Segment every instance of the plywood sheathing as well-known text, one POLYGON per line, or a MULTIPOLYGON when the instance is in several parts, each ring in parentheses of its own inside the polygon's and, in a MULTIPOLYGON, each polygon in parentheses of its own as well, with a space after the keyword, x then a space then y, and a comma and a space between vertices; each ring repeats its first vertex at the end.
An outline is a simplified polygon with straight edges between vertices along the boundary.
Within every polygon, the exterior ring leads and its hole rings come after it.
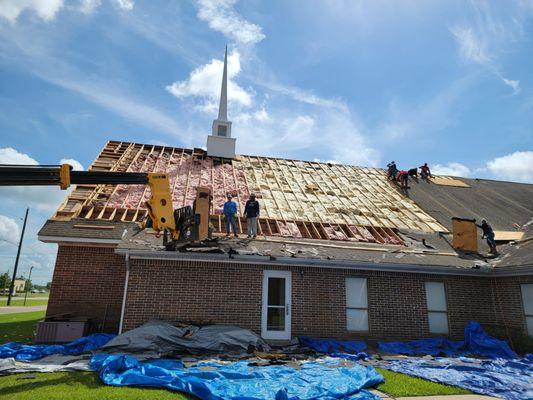
POLYGON ((470 185, 458 179, 450 177, 442 176, 434 176, 430 178, 431 182, 438 185, 448 186, 461 187, 470 188, 470 185))
MULTIPOLYGON (((90 170, 125 171, 138 172, 165 171, 169 174, 174 208, 191 205, 198 185, 209 187, 213 194, 212 215, 220 215, 227 192, 234 194, 241 216, 250 193, 256 193, 262 208, 260 231, 267 235, 278 234, 317 238, 328 238, 345 240, 391 242, 399 240, 394 230, 405 228, 428 232, 447 231, 438 222, 422 210, 411 200, 400 194, 389 185, 383 171, 378 169, 252 156, 241 156, 232 161, 209 157, 196 150, 118 142, 109 142, 92 165, 90 170)), ((150 194, 144 185, 84 185, 76 188, 58 210, 56 217, 66 218, 79 212, 79 217, 132 221, 138 221, 146 215, 145 202, 150 194)), ((239 229, 242 233, 246 222, 239 220, 239 229)), ((217 228, 223 228, 222 220, 217 219, 217 228)))
POLYGON ((496 241, 518 241, 522 239, 525 233, 521 231, 494 231, 496 241))

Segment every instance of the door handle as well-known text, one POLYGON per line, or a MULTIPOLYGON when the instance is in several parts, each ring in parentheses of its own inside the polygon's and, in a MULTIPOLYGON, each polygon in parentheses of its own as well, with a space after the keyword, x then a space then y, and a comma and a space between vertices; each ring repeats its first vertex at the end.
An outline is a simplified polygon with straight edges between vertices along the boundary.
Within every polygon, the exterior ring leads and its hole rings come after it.
POLYGON ((286 304, 286 308, 285 306, 286 310, 286 314, 288 317, 289 313, 289 304, 286 304))

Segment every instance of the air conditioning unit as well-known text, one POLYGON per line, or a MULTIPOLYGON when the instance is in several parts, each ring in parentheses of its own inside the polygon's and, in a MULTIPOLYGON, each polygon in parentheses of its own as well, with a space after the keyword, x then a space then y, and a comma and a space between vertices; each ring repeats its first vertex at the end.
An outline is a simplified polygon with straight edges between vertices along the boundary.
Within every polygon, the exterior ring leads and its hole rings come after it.
POLYGON ((58 343, 71 342, 84 336, 86 325, 86 321, 42 321, 37 324, 37 329, 35 343, 58 343))

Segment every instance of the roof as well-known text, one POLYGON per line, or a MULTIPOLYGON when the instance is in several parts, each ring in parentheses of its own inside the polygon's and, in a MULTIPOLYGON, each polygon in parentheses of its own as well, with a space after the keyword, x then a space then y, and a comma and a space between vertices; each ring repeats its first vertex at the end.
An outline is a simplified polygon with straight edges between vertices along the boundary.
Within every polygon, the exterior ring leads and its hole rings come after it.
MULTIPOLYGON (((192 259, 211 257, 227 260, 229 253, 236 251, 241 262, 245 258, 260 261, 292 263, 354 265, 396 269, 433 271, 437 268, 443 273, 467 273, 482 274, 488 271, 512 270, 517 266, 528 275, 533 269, 533 232, 529 233, 526 226, 533 224, 533 185, 473 179, 438 177, 430 182, 410 180, 410 187, 405 193, 387 179, 384 170, 333 164, 241 155, 233 160, 208 157, 202 149, 186 149, 122 142, 108 142, 89 169, 100 171, 165 172, 169 174, 175 208, 190 204, 195 199, 197 186, 211 186, 214 198, 211 219, 217 233, 224 231, 220 212, 227 193, 233 193, 242 211, 249 193, 255 192, 263 209, 259 224, 259 240, 230 240, 219 237, 213 247, 205 249, 188 248, 181 252, 165 252, 161 241, 148 230, 141 230, 136 222, 146 215, 145 202, 149 196, 149 189, 143 185, 78 185, 38 234, 42 241, 100 243, 115 244, 117 252, 143 258, 180 258, 192 259), (523 239, 500 247, 501 255, 493 259, 485 258, 488 249, 484 241, 479 241, 480 255, 459 254, 451 246, 451 217, 487 219, 495 230, 511 231, 524 230, 523 239)), ((238 222, 242 234, 245 229, 246 219, 240 218, 238 222)))
MULTIPOLYGON (((520 256, 524 255, 524 248, 531 244, 506 245, 502 257, 490 259, 474 254, 463 254, 456 252, 451 248, 449 235, 425 234, 410 232, 400 232, 407 243, 408 247, 377 244, 340 242, 336 244, 326 240, 263 237, 255 239, 216 237, 212 243, 206 247, 187 246, 178 251, 165 251, 160 239, 156 238, 151 230, 133 228, 127 232, 115 251, 120 254, 128 254, 131 259, 183 260, 190 261, 209 261, 263 265, 295 265, 325 268, 349 268, 385 271, 458 275, 490 276, 494 275, 505 276, 533 274, 533 261, 529 258, 514 257, 514 252, 522 250, 520 256)), ((531 247, 525 251, 531 253, 531 247)))
POLYGON ((416 182, 410 181, 410 187, 407 195, 442 225, 451 230, 451 217, 474 218, 479 222, 483 218, 487 220, 494 230, 513 231, 518 229, 533 220, 533 185, 489 180, 460 178, 470 187, 457 187, 433 184, 423 180, 416 182))
MULTIPOLYGON (((107 143, 89 169, 97 171, 165 172, 169 175, 174 208, 193 204, 198 186, 211 187, 213 196, 212 221, 217 230, 222 231, 220 216, 227 193, 232 193, 241 211, 250 193, 255 193, 262 207, 259 229, 260 234, 320 239, 332 239, 389 243, 399 242, 395 229, 408 229, 429 232, 446 231, 444 227, 403 194, 387 180, 384 170, 326 163, 241 155, 232 160, 210 157, 201 149, 187 149, 113 141, 107 143)), ((119 221, 139 221, 147 215, 145 203, 149 196, 149 189, 144 185, 78 185, 59 208, 52 219, 67 220, 74 217, 89 219, 119 221)), ((244 221, 239 220, 238 225, 242 232, 244 221)))

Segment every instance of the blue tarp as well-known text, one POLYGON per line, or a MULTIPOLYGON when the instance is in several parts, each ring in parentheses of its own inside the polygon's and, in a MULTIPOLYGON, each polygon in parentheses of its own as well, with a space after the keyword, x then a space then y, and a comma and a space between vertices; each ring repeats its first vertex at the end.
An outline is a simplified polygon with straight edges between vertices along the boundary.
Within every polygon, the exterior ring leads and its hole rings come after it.
POLYGON ((363 341, 342 341, 330 339, 316 339, 304 336, 298 338, 300 343, 300 344, 309 347, 318 352, 323 353, 331 354, 332 353, 348 353, 352 354, 359 353, 367 349, 367 344, 363 341))
POLYGON ((100 377, 104 383, 115 386, 139 386, 160 387, 191 394, 205 400, 237 399, 242 400, 271 399, 282 400, 325 399, 379 399, 378 397, 363 389, 374 386, 384 381, 382 376, 373 368, 356 364, 349 366, 337 359, 328 359, 302 363, 300 369, 282 365, 262 366, 252 366, 244 361, 227 364, 222 364, 211 362, 199 362, 194 367, 184 368, 180 361, 172 360, 161 360, 146 362, 141 362, 132 356, 97 354, 91 358, 91 367, 99 372, 100 377))
POLYGON ((27 360, 25 361, 36 360, 54 354, 75 355, 94 350, 104 345, 117 335, 110 334, 102 334, 98 333, 83 337, 67 344, 57 345, 27 345, 14 342, 10 342, 0 346, 0 358, 14 358, 17 360, 27 360))
POLYGON ((463 357, 455 358, 441 358, 429 359, 412 358, 393 360, 385 360, 379 361, 379 366, 398 372, 419 377, 444 384, 458 386, 482 394, 500 397, 511 400, 533 399, 533 357, 520 359, 508 360, 501 358, 490 360, 482 360, 463 357))
POLYGON ((409 342, 379 342, 378 347, 380 351, 390 353, 410 355, 452 356, 464 356, 469 355, 493 358, 513 359, 518 358, 517 354, 512 350, 506 342, 492 337, 483 330, 479 323, 471 320, 466 326, 464 330, 464 341, 453 341, 443 338, 417 340, 409 342))

